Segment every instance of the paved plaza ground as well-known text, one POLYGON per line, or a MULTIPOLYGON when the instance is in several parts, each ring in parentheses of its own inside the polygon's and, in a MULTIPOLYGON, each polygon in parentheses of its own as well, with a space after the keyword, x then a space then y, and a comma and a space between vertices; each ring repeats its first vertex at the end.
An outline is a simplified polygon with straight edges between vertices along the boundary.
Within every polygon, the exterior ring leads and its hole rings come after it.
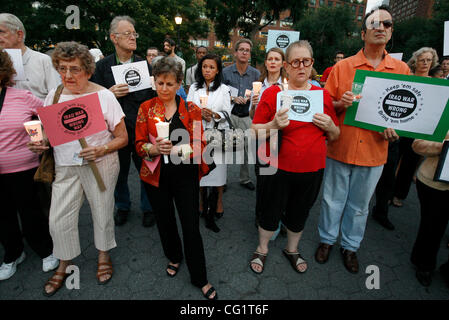
MULTIPOLYGON (((263 275, 257 275, 250 271, 248 262, 257 245, 257 234, 254 221, 255 192, 242 188, 238 182, 238 166, 229 166, 228 188, 224 196, 225 216, 217 222, 222 231, 216 234, 205 228, 203 218, 200 223, 204 243, 209 280, 215 286, 221 300, 281 300, 449 300, 449 289, 445 287, 439 272, 435 272, 432 285, 427 288, 421 286, 415 278, 415 272, 409 260, 419 223, 419 204, 414 184, 402 208, 390 207, 390 217, 397 230, 387 231, 369 217, 365 237, 358 253, 360 272, 354 276, 344 268, 337 245, 333 250, 328 263, 321 265, 315 262, 313 256, 319 241, 317 225, 319 215, 321 195, 311 211, 299 249, 310 265, 305 275, 296 273, 281 252, 287 240, 281 235, 270 243, 270 250, 263 275), (368 275, 365 271, 369 265, 378 266, 380 273, 380 288, 370 290, 365 286, 368 275)), ((111 251, 115 272, 111 281, 105 286, 97 285, 95 274, 97 253, 93 243, 93 232, 89 208, 86 203, 81 210, 79 226, 83 254, 73 261, 80 269, 80 290, 62 288, 51 300, 203 300, 200 290, 191 285, 186 265, 182 263, 178 276, 170 279, 165 272, 167 261, 163 254, 156 227, 144 228, 141 224, 141 213, 138 207, 138 173, 132 169, 130 180, 133 202, 132 211, 127 224, 116 228, 117 247, 111 251)), ((9 280, 0 282, 0 300, 47 300, 42 293, 43 285, 52 273, 42 273, 41 259, 26 245, 27 258, 18 268, 17 273, 9 280)), ((445 262, 449 253, 446 244, 449 239, 447 231, 438 255, 438 266, 445 262)), ((5 253, 0 247, 0 258, 5 253)))

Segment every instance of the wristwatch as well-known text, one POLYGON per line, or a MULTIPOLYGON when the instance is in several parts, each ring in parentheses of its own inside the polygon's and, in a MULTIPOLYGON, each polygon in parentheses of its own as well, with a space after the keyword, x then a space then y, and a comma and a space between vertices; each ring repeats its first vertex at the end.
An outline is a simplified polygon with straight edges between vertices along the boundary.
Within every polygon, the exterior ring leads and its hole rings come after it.
POLYGON ((105 152, 106 155, 109 151, 109 148, 106 144, 104 146, 105 152))

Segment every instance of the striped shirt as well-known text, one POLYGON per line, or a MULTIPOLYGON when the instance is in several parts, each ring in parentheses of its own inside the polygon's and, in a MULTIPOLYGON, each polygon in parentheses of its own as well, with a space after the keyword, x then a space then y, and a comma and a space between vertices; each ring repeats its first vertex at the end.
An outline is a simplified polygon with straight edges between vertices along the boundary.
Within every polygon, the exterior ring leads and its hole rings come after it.
POLYGON ((31 152, 26 145, 30 139, 24 127, 23 123, 31 120, 32 116, 37 114, 37 108, 42 106, 43 102, 29 91, 10 87, 8 86, 2 110, 0 112, 0 174, 19 172, 34 168, 39 165, 39 159, 37 154, 31 152))

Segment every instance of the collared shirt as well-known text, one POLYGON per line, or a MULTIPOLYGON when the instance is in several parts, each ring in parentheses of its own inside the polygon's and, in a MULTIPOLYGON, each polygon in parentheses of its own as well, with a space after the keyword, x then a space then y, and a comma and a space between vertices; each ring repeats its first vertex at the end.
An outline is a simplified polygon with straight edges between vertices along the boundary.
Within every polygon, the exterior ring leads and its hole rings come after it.
POLYGON ((27 47, 25 52, 22 57, 22 59, 26 80, 16 81, 15 88, 23 89, 31 91, 36 96, 42 100, 44 100, 51 89, 56 88, 61 82, 60 76, 54 68, 50 57, 45 54, 32 50, 27 47))
POLYGON ((195 73, 198 66, 198 63, 188 68, 186 72, 186 84, 187 86, 191 86, 195 81, 195 73))
MULTIPOLYGON (((233 65, 226 67, 223 71, 223 83, 238 90, 238 96, 244 97, 246 89, 252 90, 252 83, 256 81, 260 78, 260 73, 257 69, 253 67, 248 65, 246 71, 241 75, 237 69, 235 62, 233 65)), ((249 100, 245 105, 234 104, 233 108, 232 113, 239 116, 249 116, 249 100)))
MULTIPOLYGON (((357 127, 345 125, 344 120, 346 113, 346 109, 336 109, 340 124, 340 135, 338 139, 328 143, 328 149, 327 156, 335 160, 350 164, 361 166, 379 166, 386 163, 388 151, 388 143, 379 132, 363 129, 357 127)), ((403 62, 393 58, 385 51, 384 58, 378 66, 374 68, 365 56, 362 49, 355 55, 340 61, 333 67, 325 86, 334 101, 339 101, 346 91, 351 91, 353 81, 356 70, 365 70, 390 73, 409 75, 410 71, 409 67, 403 62)), ((372 108, 376 107, 373 102, 372 108)))

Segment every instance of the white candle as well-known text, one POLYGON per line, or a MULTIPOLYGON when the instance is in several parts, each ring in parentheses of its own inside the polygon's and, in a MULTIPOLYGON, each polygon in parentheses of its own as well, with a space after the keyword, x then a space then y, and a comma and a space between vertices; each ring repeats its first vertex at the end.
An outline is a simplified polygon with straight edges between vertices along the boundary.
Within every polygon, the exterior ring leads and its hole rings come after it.
POLYGON ((34 121, 29 121, 24 123, 24 125, 25 129, 30 137, 31 141, 36 142, 41 141, 43 140, 42 125, 41 121, 37 120, 32 120, 34 121))
POLYGON ((208 96, 206 95, 204 96, 200 96, 200 104, 201 108, 203 108, 207 107, 208 100, 208 96))
POLYGON ((284 86, 284 90, 287 91, 288 89, 288 83, 287 79, 284 79, 283 86, 284 86))
MULTIPOLYGON (((158 136, 168 140, 169 136, 169 123, 167 122, 162 122, 160 121, 156 123, 156 128, 158 136)), ((164 155, 164 163, 168 164, 168 156, 166 155, 164 155)))
POLYGON ((253 87, 253 90, 254 94, 259 94, 261 90, 262 86, 262 82, 257 81, 252 83, 253 87))

